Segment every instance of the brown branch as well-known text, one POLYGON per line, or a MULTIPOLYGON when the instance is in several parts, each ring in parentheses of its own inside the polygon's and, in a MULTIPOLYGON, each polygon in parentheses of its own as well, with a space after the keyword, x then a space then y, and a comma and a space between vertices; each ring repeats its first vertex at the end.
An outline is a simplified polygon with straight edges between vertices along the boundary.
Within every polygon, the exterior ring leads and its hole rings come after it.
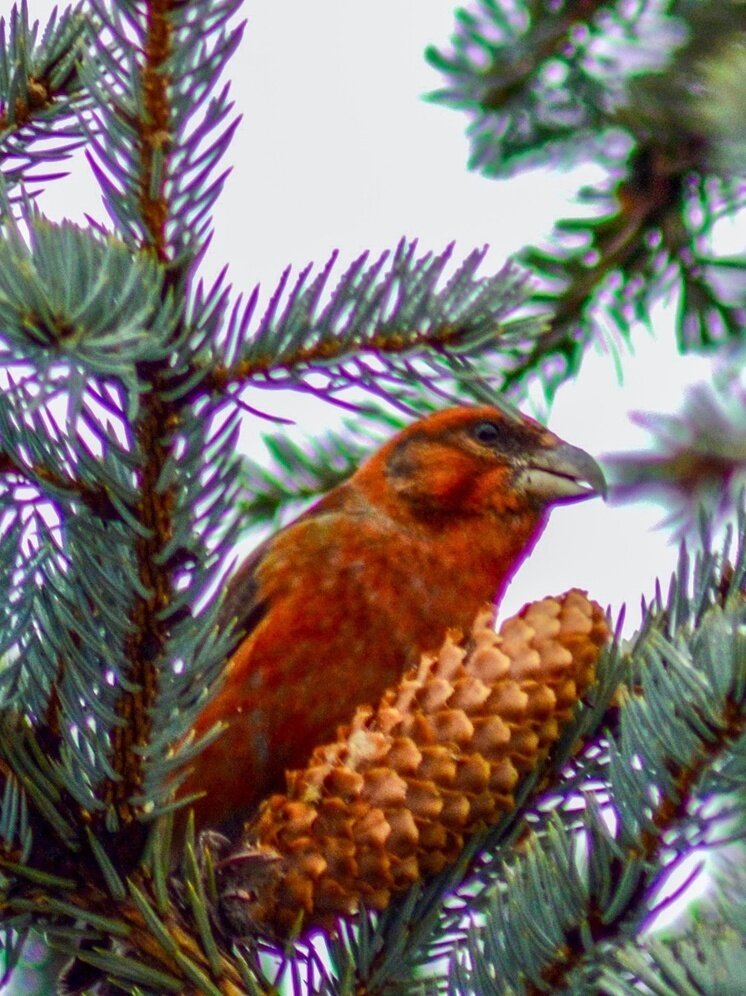
POLYGON ((16 98, 14 106, 14 113, 12 121, 5 112, 0 112, 0 130, 9 130, 14 127, 19 130, 29 123, 36 112, 48 109, 56 100, 47 80, 28 77, 26 86, 29 100, 25 100, 21 97, 16 98))
MULTIPOLYGON (((252 379, 281 371, 290 372, 299 367, 311 367, 315 362, 321 366, 329 366, 334 361, 340 361, 351 356, 358 357, 365 353, 394 355, 410 353, 418 349, 429 349, 446 353, 449 347, 457 345, 467 332, 463 327, 447 326, 435 336, 430 332, 417 333, 392 331, 374 334, 367 342, 350 344, 331 339, 298 348, 290 354, 278 359, 267 354, 240 361, 230 367, 216 364, 199 383, 197 390, 209 390, 220 392, 235 384, 248 384, 252 379)), ((495 330, 495 338, 499 335, 500 329, 498 325, 495 330)))
MULTIPOLYGON (((133 827, 137 813, 129 798, 142 790, 144 777, 143 756, 136 748, 147 745, 151 735, 150 712, 157 694, 158 678, 157 662, 168 639, 169 623, 158 616, 172 599, 173 589, 169 566, 158 563, 158 554, 172 537, 176 493, 174 487, 158 492, 157 483, 162 467, 170 455, 173 436, 179 424, 178 407, 161 399, 161 364, 143 365, 140 373, 153 387, 143 398, 142 414, 133 428, 143 462, 138 471, 139 500, 134 512, 146 529, 146 534, 135 537, 135 553, 139 579, 146 594, 136 596, 131 612, 132 630, 125 647, 126 658, 130 663, 129 682, 135 685, 135 691, 123 690, 116 709, 123 722, 112 729, 112 766, 118 777, 107 781, 104 791, 104 803, 115 806, 123 825, 133 827)), ((150 238, 143 249, 152 252, 164 264, 168 262, 166 227, 169 205, 164 192, 168 169, 160 169, 160 180, 155 191, 156 152, 168 149, 170 121, 169 78, 164 69, 171 55, 172 33, 171 13, 175 4, 170 0, 150 0, 147 6, 142 82, 144 104, 142 116, 135 122, 140 142, 140 211, 150 238)), ((137 859, 142 841, 140 832, 127 837, 132 859, 137 859)))
MULTIPOLYGON (((644 241, 649 233, 661 231, 666 235, 674 226, 670 222, 681 214, 686 176, 702 164, 702 145, 692 136, 684 135, 678 149, 671 151, 652 140, 640 147, 634 157, 629 176, 618 185, 616 192, 619 209, 616 214, 595 228, 591 249, 599 259, 590 267, 568 264, 569 285, 552 307, 553 313, 550 325, 518 365, 503 375, 503 389, 508 389, 518 382, 550 354, 578 348, 579 340, 574 333, 591 298, 609 275, 615 271, 630 272, 651 253, 644 241)), ((673 251, 681 251, 681 245, 670 245, 673 251)))
MULTIPOLYGON (((537 72, 544 62, 562 53, 565 49, 572 32, 581 24, 589 22, 601 8, 615 6, 608 0, 574 0, 558 18, 552 31, 545 33, 545 19, 540 20, 541 33, 536 33, 532 39, 529 34, 522 40, 521 48, 526 54, 511 66, 500 69, 503 81, 489 87, 481 101, 481 107, 487 111, 497 110, 520 92, 537 72)), ((485 75, 490 76, 490 69, 485 75)))
POLYGON ((101 519, 112 520, 119 516, 104 486, 94 487, 72 476, 59 473, 41 465, 25 466, 7 452, 0 451, 0 475, 9 475, 16 476, 44 491, 52 500, 59 499, 59 491, 68 492, 70 500, 77 500, 101 519), (44 485, 49 485, 50 490, 46 491, 44 485))
POLYGON ((171 0, 150 0, 147 6, 147 20, 145 58, 142 74, 142 86, 144 98, 144 113, 137 123, 140 145, 141 168, 140 181, 140 209, 151 238, 143 248, 154 250, 159 260, 164 263, 168 262, 166 235, 166 228, 169 206, 165 193, 167 170, 161 170, 157 190, 153 190, 156 155, 169 152, 170 140, 171 110, 168 89, 170 80, 164 68, 171 54, 172 30, 170 15, 175 3, 171 0))
POLYGON ((7 114, 7 110, 0 110, 0 131, 20 130, 27 125, 41 112, 47 111, 58 102, 59 98, 70 98, 73 85, 77 81, 78 67, 75 61, 71 62, 70 67, 64 78, 58 81, 56 87, 51 84, 52 76, 67 53, 62 53, 59 58, 48 64, 44 73, 38 76, 28 75, 26 82, 26 96, 19 96, 15 99, 12 118, 7 114))

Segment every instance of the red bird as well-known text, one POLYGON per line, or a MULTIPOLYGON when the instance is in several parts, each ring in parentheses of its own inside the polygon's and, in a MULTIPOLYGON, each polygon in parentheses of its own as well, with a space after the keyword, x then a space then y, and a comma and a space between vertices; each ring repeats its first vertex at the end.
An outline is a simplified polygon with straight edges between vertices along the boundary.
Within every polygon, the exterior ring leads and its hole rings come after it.
POLYGON ((605 491, 603 473, 588 453, 567 444, 537 422, 486 406, 452 408, 419 420, 386 442, 347 481, 335 488, 298 519, 265 541, 243 564, 230 583, 222 614, 224 625, 235 619, 242 639, 228 663, 223 684, 198 717, 193 731, 200 736, 218 722, 228 725, 223 734, 197 756, 180 793, 205 793, 195 804, 196 825, 230 829, 271 792, 284 790, 284 771, 303 766, 315 745, 334 739, 338 724, 350 719, 358 704, 375 702, 423 652, 439 649, 448 628, 467 630, 481 606, 501 598, 511 577, 532 549, 547 522, 549 505, 580 500, 605 491))

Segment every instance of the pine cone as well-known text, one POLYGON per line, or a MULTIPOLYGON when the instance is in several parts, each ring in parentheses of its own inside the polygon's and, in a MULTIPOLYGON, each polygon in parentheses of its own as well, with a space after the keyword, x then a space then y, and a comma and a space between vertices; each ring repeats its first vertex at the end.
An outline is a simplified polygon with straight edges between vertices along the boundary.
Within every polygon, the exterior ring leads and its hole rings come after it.
POLYGON ((477 617, 467 649, 450 634, 436 657, 427 657, 394 688, 386 692, 377 708, 361 707, 335 743, 316 748, 305 770, 289 772, 287 794, 271 796, 246 826, 240 846, 220 863, 221 907, 235 936, 259 933, 283 937, 300 926, 332 928, 337 916, 354 914, 362 903, 369 909, 383 910, 395 894, 456 861, 468 836, 488 827, 515 806, 514 792, 521 778, 544 758, 594 676, 600 648, 609 635, 602 609, 577 589, 530 604, 494 633, 492 610, 486 609, 477 617))

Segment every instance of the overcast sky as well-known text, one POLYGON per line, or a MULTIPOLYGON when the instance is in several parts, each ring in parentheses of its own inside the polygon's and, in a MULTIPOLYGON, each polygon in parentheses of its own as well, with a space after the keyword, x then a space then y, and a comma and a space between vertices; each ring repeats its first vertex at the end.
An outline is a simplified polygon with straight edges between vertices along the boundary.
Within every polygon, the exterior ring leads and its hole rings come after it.
MULTIPOLYGON (((233 171, 215 215, 215 237, 204 267, 208 279, 227 261, 235 287, 248 291, 258 280, 269 293, 286 264, 323 263, 335 247, 340 250, 340 271, 359 251, 393 248, 400 237, 418 237, 421 249, 438 251, 455 238, 458 258, 486 242, 492 247, 482 272, 493 272, 523 244, 542 239, 554 219, 573 210, 568 201, 576 187, 598 175, 591 165, 572 175, 540 172, 497 183, 467 171, 466 116, 423 101, 422 95, 440 86, 440 78, 423 60, 425 45, 446 43, 453 25, 453 5, 443 0, 376 0, 375 4, 345 0, 248 0, 243 9, 248 22, 243 43, 232 64, 233 94, 243 119, 230 154, 233 171)), ((666 533, 652 530, 663 514, 658 506, 610 507, 595 501, 557 510, 544 537, 506 596, 505 611, 518 608, 525 600, 577 585, 616 609, 627 600, 632 621, 637 619, 640 594, 651 595, 655 574, 667 579, 675 558, 666 533)), ((645 437, 628 420, 629 409, 677 410, 684 382, 707 375, 704 361, 677 357, 671 333, 671 309, 661 306, 654 315, 657 342, 642 328, 635 333, 635 357, 626 356, 621 386, 611 357, 596 348, 588 357, 579 381, 562 389, 547 422, 559 435, 597 455, 638 445, 645 437)), ((91 175, 84 164, 43 196, 40 206, 55 218, 66 216, 84 223, 84 212, 105 218, 91 175)), ((295 416, 311 433, 326 419, 336 422, 340 415, 300 397, 295 416)), ((32 17, 45 18, 53 5, 45 0, 28 0, 32 17)), ((243 443, 257 456, 256 427, 248 426, 243 443)), ((289 400, 273 397, 266 403, 286 407, 289 400)))

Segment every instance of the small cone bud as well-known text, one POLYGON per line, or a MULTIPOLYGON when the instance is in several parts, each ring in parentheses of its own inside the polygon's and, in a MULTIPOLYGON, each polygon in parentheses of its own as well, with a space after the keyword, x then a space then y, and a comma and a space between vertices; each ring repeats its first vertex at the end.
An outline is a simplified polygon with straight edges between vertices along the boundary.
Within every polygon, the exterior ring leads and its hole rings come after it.
POLYGON ((581 591, 573 589, 564 595, 531 603, 494 633, 490 609, 479 614, 465 648, 450 634, 437 656, 427 657, 395 687, 386 692, 377 708, 361 707, 335 743, 316 748, 305 770, 288 773, 288 794, 271 796, 246 826, 240 846, 219 863, 222 911, 236 936, 260 933, 282 938, 298 928, 333 927, 337 916, 353 914, 361 905, 382 911, 395 894, 456 861, 467 837, 490 826, 515 805, 514 792, 521 778, 543 760, 593 678, 600 650, 609 635, 602 610, 581 591))

